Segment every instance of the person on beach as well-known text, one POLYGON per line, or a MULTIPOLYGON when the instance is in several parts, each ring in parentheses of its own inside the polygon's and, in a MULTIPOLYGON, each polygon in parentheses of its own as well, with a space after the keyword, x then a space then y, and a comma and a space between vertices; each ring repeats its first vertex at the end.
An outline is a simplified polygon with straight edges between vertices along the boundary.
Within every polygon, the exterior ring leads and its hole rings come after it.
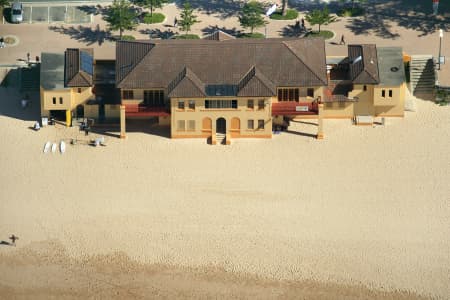
POLYGON ((14 245, 16 245, 15 242, 15 241, 19 239, 19 237, 18 237, 13 234, 8 238, 12 241, 12 245, 16 246, 14 245))
POLYGON ((305 21, 303 17, 301 20, 301 26, 304 30, 305 26, 305 21))
POLYGON ((174 23, 173 27, 176 27, 178 22, 177 18, 175 16, 174 21, 174 22, 173 25, 174 23))
POLYGON ((345 41, 344 35, 342 35, 341 38, 339 45, 343 45, 341 44, 345 45, 346 44, 345 41))

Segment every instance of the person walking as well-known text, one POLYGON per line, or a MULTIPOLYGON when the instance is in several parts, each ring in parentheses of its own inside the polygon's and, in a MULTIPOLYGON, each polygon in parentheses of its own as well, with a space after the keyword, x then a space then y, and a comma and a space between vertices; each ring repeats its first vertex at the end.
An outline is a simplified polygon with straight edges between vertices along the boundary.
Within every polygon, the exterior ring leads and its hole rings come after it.
POLYGON ((12 245, 16 246, 14 245, 16 245, 15 242, 15 241, 19 239, 19 237, 18 237, 13 234, 8 238, 12 241, 12 245))
POLYGON ((178 22, 177 18, 175 16, 174 21, 174 22, 173 25, 174 23, 173 27, 176 27, 178 22))
POLYGON ((343 45, 341 44, 345 45, 346 44, 345 40, 344 35, 341 35, 341 37, 339 45, 343 45))
POLYGON ((301 26, 304 30, 305 26, 305 21, 303 17, 301 20, 301 26))

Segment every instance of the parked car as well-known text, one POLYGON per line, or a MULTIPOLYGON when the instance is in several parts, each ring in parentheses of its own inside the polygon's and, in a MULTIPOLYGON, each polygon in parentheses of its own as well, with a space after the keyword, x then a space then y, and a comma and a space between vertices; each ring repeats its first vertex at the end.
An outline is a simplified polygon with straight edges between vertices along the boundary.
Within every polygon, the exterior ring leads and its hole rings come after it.
POLYGON ((11 21, 14 23, 21 23, 23 20, 23 8, 22 3, 16 1, 16 2, 13 3, 11 9, 11 21))

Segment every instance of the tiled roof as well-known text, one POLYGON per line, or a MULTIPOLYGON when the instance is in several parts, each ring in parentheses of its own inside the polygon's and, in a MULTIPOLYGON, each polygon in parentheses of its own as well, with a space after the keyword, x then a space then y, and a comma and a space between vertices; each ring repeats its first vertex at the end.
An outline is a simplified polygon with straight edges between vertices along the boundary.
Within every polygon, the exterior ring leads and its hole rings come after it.
POLYGON ((169 97, 201 97, 205 96, 204 89, 205 91, 205 86, 203 82, 201 82, 199 78, 188 68, 184 68, 180 74, 170 83, 168 89, 168 93, 169 97))
MULTIPOLYGON (((116 51, 116 83, 119 88, 133 89, 148 88, 168 88, 182 74, 184 69, 188 70, 194 79, 204 85, 204 93, 213 86, 235 86, 238 93, 237 87, 252 68, 255 68, 254 78, 247 83, 252 85, 245 88, 241 85, 241 93, 266 94, 277 86, 323 86, 327 84, 325 60, 325 47, 323 39, 233 39, 224 41, 210 40, 167 40, 121 41, 117 42, 116 51)), ((180 89, 176 95, 183 94, 180 89)), ((171 86, 172 94, 175 87, 171 86)))
POLYGON ((362 45, 348 45, 348 52, 349 64, 350 78, 353 83, 360 84, 378 84, 380 80, 379 78, 378 65, 377 52, 375 44, 364 44, 362 45))
POLYGON ((68 48, 65 53, 65 85, 68 87, 87 87, 92 86, 93 81, 92 79, 93 69, 92 61, 90 66, 91 70, 85 70, 81 66, 81 58, 82 52, 93 61, 93 49, 80 49, 68 48))
POLYGON ((402 84, 405 80, 405 73, 404 68, 402 48, 400 47, 380 47, 382 48, 377 48, 378 64, 379 69, 380 85, 389 86, 397 86, 402 84))
POLYGON ((276 95, 276 86, 263 74, 255 67, 252 67, 248 73, 241 80, 238 85, 238 89, 237 96, 259 96, 261 97, 266 96, 272 96, 276 95))

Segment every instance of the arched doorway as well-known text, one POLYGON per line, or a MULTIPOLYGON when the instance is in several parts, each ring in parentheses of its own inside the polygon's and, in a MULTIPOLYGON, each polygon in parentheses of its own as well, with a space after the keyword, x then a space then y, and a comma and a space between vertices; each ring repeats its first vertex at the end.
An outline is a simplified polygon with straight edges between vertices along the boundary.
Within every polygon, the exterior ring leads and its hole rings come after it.
POLYGON ((80 118, 84 118, 84 106, 82 105, 78 105, 76 108, 76 115, 77 119, 80 118))
POLYGON ((223 118, 218 118, 216 122, 216 133, 226 134, 226 120, 223 118))

